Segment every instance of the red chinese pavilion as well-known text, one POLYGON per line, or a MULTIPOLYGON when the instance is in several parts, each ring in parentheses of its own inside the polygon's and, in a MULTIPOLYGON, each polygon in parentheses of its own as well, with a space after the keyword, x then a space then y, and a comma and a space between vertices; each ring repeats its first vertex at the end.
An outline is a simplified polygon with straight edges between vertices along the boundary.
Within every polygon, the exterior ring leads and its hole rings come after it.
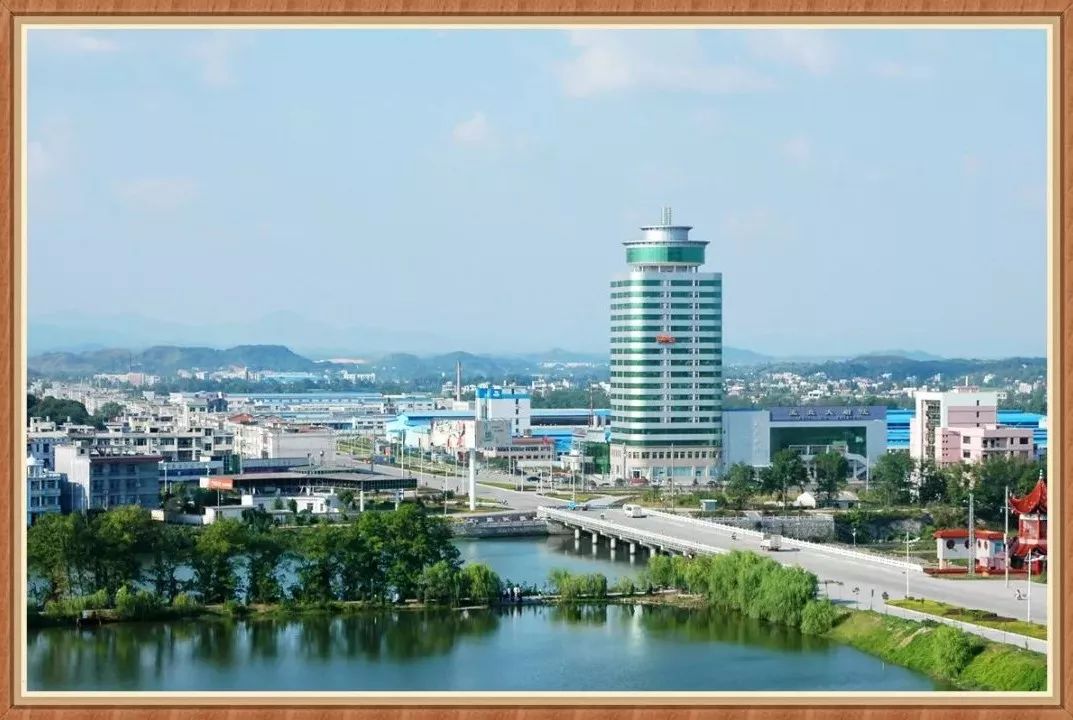
MULTIPOLYGON (((1011 555, 1025 565, 1030 558, 1045 558, 1047 554, 1047 487, 1041 475, 1036 485, 1029 493, 1019 498, 1011 496, 1009 500, 1010 509, 1018 515, 1018 533, 1011 548, 1011 555)), ((1032 569, 1037 572, 1043 572, 1045 562, 1033 561, 1037 567, 1032 569)))

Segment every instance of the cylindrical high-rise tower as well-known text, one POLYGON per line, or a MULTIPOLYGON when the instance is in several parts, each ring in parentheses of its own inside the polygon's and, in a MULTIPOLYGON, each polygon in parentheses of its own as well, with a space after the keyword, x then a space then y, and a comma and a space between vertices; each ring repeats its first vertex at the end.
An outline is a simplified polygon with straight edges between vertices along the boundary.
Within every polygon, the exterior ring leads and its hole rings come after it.
POLYGON ((670 209, 666 207, 661 224, 642 228, 642 239, 625 242, 629 273, 615 278, 611 284, 611 465, 614 478, 663 482, 673 477, 676 484, 704 483, 715 476, 720 460, 722 429, 722 274, 698 272, 705 259, 706 242, 688 238, 691 227, 672 224, 670 209))

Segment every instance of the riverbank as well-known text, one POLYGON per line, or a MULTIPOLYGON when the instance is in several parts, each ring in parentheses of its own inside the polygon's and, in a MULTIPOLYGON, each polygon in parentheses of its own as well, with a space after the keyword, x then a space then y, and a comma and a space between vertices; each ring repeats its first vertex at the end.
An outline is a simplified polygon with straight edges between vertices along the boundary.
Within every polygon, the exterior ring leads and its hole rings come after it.
POLYGON ((895 664, 926 674, 930 677, 948 682, 963 690, 1043 692, 1047 686, 1047 659, 1045 655, 978 638, 951 627, 926 621, 918 622, 887 616, 871 611, 847 611, 846 615, 828 632, 826 636, 895 664))
POLYGON ((1046 641, 1048 639, 1047 626, 1000 616, 986 611, 963 608, 936 601, 916 598, 908 598, 900 600, 886 600, 888 605, 915 611, 921 613, 981 626, 1046 641))
MULTIPOLYGON (((1047 659, 1044 655, 985 640, 937 623, 911 621, 862 610, 840 610, 832 628, 815 635, 849 647, 963 690, 988 691, 1046 691, 1047 659)), ((710 609, 704 596, 668 590, 637 594, 608 593, 603 597, 563 597, 556 595, 540 595, 524 598, 522 602, 473 603, 463 600, 457 607, 415 601, 393 604, 352 601, 347 602, 254 604, 247 606, 231 604, 203 606, 182 611, 166 608, 150 617, 121 619, 114 609, 95 611, 102 623, 141 623, 182 619, 206 622, 234 620, 267 621, 294 620, 317 617, 352 617, 387 612, 418 613, 432 611, 445 611, 464 615, 471 612, 498 611, 511 607, 537 606, 570 607, 642 606, 672 608, 697 612, 710 609)), ((54 626, 71 626, 72 618, 52 618, 32 612, 29 625, 32 629, 54 626)), ((92 627, 96 622, 84 622, 82 627, 92 627)))

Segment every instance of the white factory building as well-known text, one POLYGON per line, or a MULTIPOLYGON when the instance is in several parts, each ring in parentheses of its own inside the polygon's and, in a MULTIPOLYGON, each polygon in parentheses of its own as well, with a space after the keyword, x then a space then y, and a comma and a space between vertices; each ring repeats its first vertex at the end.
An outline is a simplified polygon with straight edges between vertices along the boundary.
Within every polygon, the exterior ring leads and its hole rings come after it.
POLYGON ((725 467, 741 462, 756 467, 767 467, 778 450, 791 449, 798 451, 806 461, 820 453, 833 450, 845 454, 854 476, 863 478, 868 470, 887 450, 887 433, 886 410, 885 406, 798 406, 794 407, 777 407, 764 410, 727 410, 723 415, 725 467))

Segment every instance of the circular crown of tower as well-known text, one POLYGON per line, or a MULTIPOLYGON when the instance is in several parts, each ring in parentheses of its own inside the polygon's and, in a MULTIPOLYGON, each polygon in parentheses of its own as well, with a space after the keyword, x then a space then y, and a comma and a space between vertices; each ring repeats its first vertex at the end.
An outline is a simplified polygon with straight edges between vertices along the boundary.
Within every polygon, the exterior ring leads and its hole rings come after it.
POLYGON ((693 226, 673 224, 671 207, 664 207, 661 224, 644 226, 640 228, 643 234, 640 239, 623 242, 627 249, 627 262, 631 265, 671 265, 698 266, 704 264, 705 248, 709 242, 690 239, 689 233, 693 226))

